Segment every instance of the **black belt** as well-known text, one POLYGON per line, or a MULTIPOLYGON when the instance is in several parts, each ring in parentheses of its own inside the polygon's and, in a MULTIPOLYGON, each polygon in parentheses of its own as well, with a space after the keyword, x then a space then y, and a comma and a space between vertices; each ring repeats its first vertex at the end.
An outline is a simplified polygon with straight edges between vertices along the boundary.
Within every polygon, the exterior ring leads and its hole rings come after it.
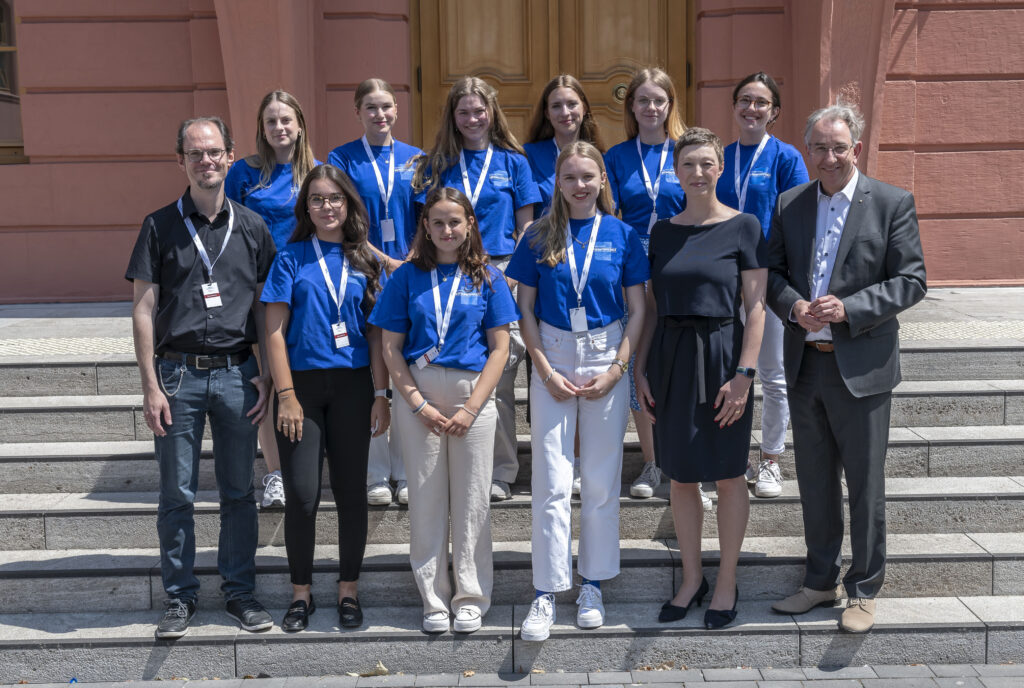
POLYGON ((176 362, 183 362, 187 365, 201 370, 225 368, 239 365, 247 360, 252 353, 247 349, 233 354, 189 354, 170 351, 156 355, 160 358, 176 362))
POLYGON ((693 333, 695 340, 695 357, 694 361, 698 390, 698 402, 703 404, 717 397, 718 389, 714 380, 708 378, 707 369, 719 371, 722 366, 723 345, 720 330, 722 326, 733 323, 735 318, 714 318, 708 317, 684 318, 665 316, 661 320, 666 333, 660 347, 661 355, 669 357, 661 371, 661 378, 658 382, 659 390, 658 398, 664 399, 676 357, 676 349, 680 339, 687 330, 693 333))
POLYGON ((805 345, 810 348, 813 348, 820 352, 827 353, 834 353, 834 345, 831 341, 821 340, 806 340, 805 345))

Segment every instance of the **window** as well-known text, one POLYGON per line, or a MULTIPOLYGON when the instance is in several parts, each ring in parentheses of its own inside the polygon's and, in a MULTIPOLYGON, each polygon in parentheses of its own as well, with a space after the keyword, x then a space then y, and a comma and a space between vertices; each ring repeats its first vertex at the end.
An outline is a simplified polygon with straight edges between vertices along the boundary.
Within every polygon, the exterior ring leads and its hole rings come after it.
POLYGON ((16 77, 16 59, 17 55, 14 31, 14 19, 12 3, 8 0, 0 0, 0 164, 26 162, 23 153, 23 145, 20 112, 20 101, 16 77))

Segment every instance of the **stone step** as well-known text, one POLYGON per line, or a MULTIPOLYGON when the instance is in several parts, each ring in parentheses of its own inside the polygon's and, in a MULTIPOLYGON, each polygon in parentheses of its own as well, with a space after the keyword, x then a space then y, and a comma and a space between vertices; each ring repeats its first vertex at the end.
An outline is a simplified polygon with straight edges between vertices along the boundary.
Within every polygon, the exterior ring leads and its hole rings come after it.
MULTIPOLYGON (((0 552, 0 607, 7 613, 58 613, 87 604, 110 610, 162 609, 163 594, 158 549, 126 549, 105 551, 81 550, 25 550, 0 552)), ((1012 595, 1020 592, 1019 582, 1024 571, 1024 534, 973 533, 967 534, 891 535, 888 540, 886 583, 881 594, 886 597, 923 597, 957 595, 1012 595)), ((652 602, 668 600, 682 580, 678 551, 673 540, 629 540, 621 542, 620 575, 601 586, 607 598, 622 602, 652 602)), ((744 541, 737 574, 742 599, 778 600, 802 584, 805 548, 801 537, 750 537, 744 541)), ((420 598, 409 566, 407 545, 368 545, 360 578, 360 600, 370 606, 419 606, 420 598)), ((530 599, 533 589, 529 542, 497 542, 494 547, 494 575, 493 604, 511 604, 530 599)), ((261 547, 257 554, 256 596, 267 606, 286 607, 292 600, 286 553, 282 546, 261 547)), ((313 592, 316 599, 330 599, 336 595, 337 548, 319 545, 315 555, 313 592)), ((215 548, 206 547, 198 549, 195 571, 201 583, 200 604, 216 606, 221 598, 215 548)), ((706 576, 714 584, 720 559, 717 539, 709 538, 702 543, 706 576)), ((558 595, 559 602, 573 603, 576 592, 571 590, 558 595)), ((847 565, 850 554, 848 542, 843 549, 847 565)))
MULTIPOLYGON (((0 494, 142 491, 158 489, 159 476, 154 463, 152 440, 132 440, 104 442, 44 442, 0 443, 0 494)), ((891 429, 886 471, 889 477, 971 477, 1024 475, 1024 425, 996 425, 990 426, 916 427, 891 429)), ((641 470, 642 460, 636 433, 627 433, 624 439, 623 481, 629 484, 641 470)), ((199 487, 203 490, 214 489, 212 443, 204 440, 199 487)), ((520 483, 529 483, 532 459, 529 435, 519 435, 520 483)), ((795 479, 791 434, 779 462, 785 480, 795 479)), ((756 463, 760 450, 760 430, 754 430, 750 446, 750 460, 756 463)), ((255 466, 257 489, 261 486, 266 464, 257 459, 255 466)))
MULTIPOLYGON (((143 419, 141 395, 119 395, 0 397, 0 442, 123 441, 144 440, 153 437, 143 419)), ((894 427, 915 427, 1010 425, 1024 424, 1024 380, 962 380, 958 381, 902 382, 894 392, 891 422, 894 427)), ((516 388, 517 433, 528 434, 526 388, 516 388)), ((754 427, 760 427, 761 389, 755 387, 754 427)))
MULTIPOLYGON (((155 547, 156 492, 92 493, 8 495, 0 508, 0 549, 110 549, 155 547)), ((888 533, 913 534, 979 532, 1018 533, 1024 516, 1024 477, 985 477, 981 478, 895 478, 887 481, 888 533)), ((625 485, 620 500, 620 540, 644 540, 675 537, 668 507, 668 484, 662 483, 654 498, 643 500, 630 499, 625 485)), ((747 536, 801 536, 803 527, 798 490, 795 481, 787 481, 780 497, 773 499, 752 499, 747 536)), ((500 542, 527 541, 531 538, 531 498, 525 486, 516 485, 511 499, 491 506, 493 539, 500 542)), ((377 544, 403 544, 408 542, 408 508, 395 505, 369 508, 369 542, 377 544)), ((199 492, 195 507, 197 546, 216 546, 219 528, 217 495, 213 492, 199 492)), ((331 494, 325 490, 321 504, 316 541, 321 544, 337 543, 337 523, 331 494)), ((260 545, 283 545, 283 510, 275 509, 260 512, 260 545)), ((715 519, 708 516, 703 523, 704 536, 713 537, 718 533, 715 519)), ((578 518, 579 500, 573 500, 574 523, 578 518)))
MULTIPOLYGON (((998 663, 1019 661, 1024 635, 1024 597, 976 597, 880 598, 874 631, 865 635, 847 635, 836 630, 840 608, 820 608, 800 617, 773 614, 764 601, 739 602, 737 621, 729 628, 706 632, 699 612, 675 624, 657 624, 658 602, 635 603, 607 602, 605 627, 583 631, 574 626, 575 605, 560 605, 550 639, 541 643, 519 640, 517 627, 529 609, 526 604, 492 606, 481 630, 471 635, 446 633, 431 637, 421 632, 421 609, 414 607, 366 607, 364 627, 345 631, 337 626, 332 597, 311 618, 310 628, 299 634, 284 634, 278 626, 259 635, 244 632, 216 605, 201 606, 185 639, 168 642, 152 638, 159 612, 104 611, 77 613, 0 615, 0 683, 66 681, 71 675, 81 682, 198 677, 226 679, 253 676, 317 676, 368 673, 382 665, 390 672, 414 674, 446 673, 471 677, 470 672, 552 673, 551 682, 578 684, 571 672, 663 669, 662 680, 679 685, 702 678, 697 668, 752 666, 772 667, 998 663)), ((277 623, 284 616, 283 608, 270 610, 277 623)))

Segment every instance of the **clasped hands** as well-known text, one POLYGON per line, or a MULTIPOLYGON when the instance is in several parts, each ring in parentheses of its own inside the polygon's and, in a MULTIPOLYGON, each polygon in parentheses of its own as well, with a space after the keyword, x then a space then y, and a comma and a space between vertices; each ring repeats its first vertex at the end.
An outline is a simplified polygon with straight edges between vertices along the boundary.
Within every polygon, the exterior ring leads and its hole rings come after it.
POLYGON ((804 300, 797 300, 793 307, 793 317, 799 325, 809 332, 817 332, 830 323, 846 322, 847 316, 843 302, 836 296, 829 294, 820 297, 811 302, 804 300))
POLYGON ((578 397, 590 399, 597 399, 605 396, 611 391, 624 374, 616 365, 605 372, 595 376, 581 386, 575 385, 559 373, 553 369, 550 376, 543 384, 552 397, 559 401, 564 401, 574 397, 578 397))

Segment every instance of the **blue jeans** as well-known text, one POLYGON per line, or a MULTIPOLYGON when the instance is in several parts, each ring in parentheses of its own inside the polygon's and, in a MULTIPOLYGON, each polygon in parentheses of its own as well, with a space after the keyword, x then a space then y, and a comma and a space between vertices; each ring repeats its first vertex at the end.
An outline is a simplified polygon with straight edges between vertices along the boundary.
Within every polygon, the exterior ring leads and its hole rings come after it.
POLYGON ((155 452, 160 472, 160 492, 157 526, 160 545, 163 585, 169 597, 195 600, 200 584, 193 571, 195 555, 194 501, 198 483, 201 446, 207 414, 210 418, 214 450, 215 473, 220 502, 220 532, 218 548, 218 568, 223 580, 221 588, 227 600, 252 596, 255 583, 255 553, 257 545, 258 526, 253 484, 253 468, 257 445, 257 428, 246 415, 256 402, 259 393, 249 380, 259 374, 255 356, 238 366, 209 370, 200 370, 182 363, 156 359, 157 373, 170 405, 172 421, 165 437, 155 437, 155 452))

